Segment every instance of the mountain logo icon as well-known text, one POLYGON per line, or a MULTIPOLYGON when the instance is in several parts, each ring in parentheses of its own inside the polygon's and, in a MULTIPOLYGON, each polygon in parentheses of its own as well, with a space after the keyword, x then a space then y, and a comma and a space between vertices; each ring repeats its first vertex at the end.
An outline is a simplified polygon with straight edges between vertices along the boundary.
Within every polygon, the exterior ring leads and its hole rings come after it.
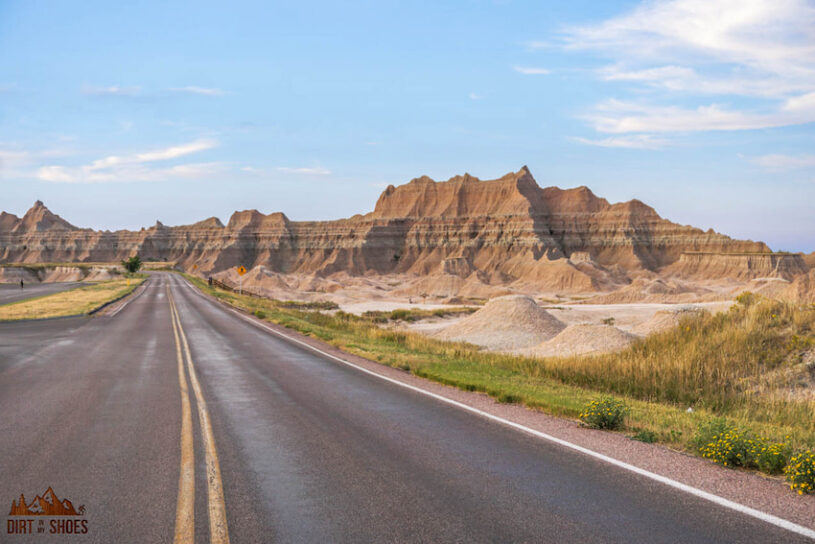
POLYGON ((85 512, 85 506, 81 505, 77 510, 69 499, 60 500, 51 487, 49 487, 42 495, 37 495, 29 504, 22 493, 18 500, 13 500, 9 516, 82 516, 85 512))

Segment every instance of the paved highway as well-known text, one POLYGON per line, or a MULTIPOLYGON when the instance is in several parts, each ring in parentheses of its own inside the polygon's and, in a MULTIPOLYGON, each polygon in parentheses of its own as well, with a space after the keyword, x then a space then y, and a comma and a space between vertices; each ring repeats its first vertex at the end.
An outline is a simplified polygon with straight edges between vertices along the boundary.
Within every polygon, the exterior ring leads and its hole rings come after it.
MULTIPOLYGON (((114 316, 0 325, 0 506, 25 493, 28 501, 51 486, 58 496, 86 506, 87 534, 62 536, 64 542, 438 542, 725 543, 810 542, 801 536, 493 422, 345 366, 250 325, 220 305, 202 297, 176 275, 154 274, 144 291, 114 316)), ((1 534, 11 542, 56 542, 57 536, 1 534)))
POLYGON ((8 284, 0 284, 0 305, 8 303, 68 290, 84 284, 77 282, 53 283, 26 284, 22 290, 20 287, 19 282, 8 284))

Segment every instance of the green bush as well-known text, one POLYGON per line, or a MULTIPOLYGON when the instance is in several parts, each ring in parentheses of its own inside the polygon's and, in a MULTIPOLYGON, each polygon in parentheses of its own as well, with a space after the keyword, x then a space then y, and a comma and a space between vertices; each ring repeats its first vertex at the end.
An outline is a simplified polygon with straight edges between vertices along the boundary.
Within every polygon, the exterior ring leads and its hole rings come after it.
POLYGON ((142 267, 142 261, 138 255, 135 255, 126 260, 122 260, 121 263, 122 265, 129 273, 134 274, 142 267))
POLYGON ((657 442, 658 438, 657 434, 653 431, 646 429, 641 429, 636 432, 632 437, 633 439, 639 441, 646 443, 653 443, 657 442))
POLYGON ((758 438, 746 431, 736 427, 722 419, 716 419, 700 427, 694 440, 701 455, 715 463, 730 467, 740 466, 747 468, 755 468, 767 474, 780 474, 787 465, 791 451, 789 445, 783 441, 774 443, 765 438, 758 438))
POLYGON ((412 321, 415 319, 410 310, 404 309, 394 309, 390 315, 390 319, 395 321, 400 320, 412 321))
POLYGON ((502 393, 497 396, 496 400, 500 403, 512 404, 516 404, 521 403, 523 399, 519 396, 508 393, 502 393))
POLYGON ((261 310, 256 310, 254 313, 255 316, 261 319, 265 319, 266 317, 266 313, 261 310))
POLYGON ((592 428, 614 430, 622 427, 628 411, 627 405, 623 402, 610 397, 604 397, 604 398, 590 402, 579 416, 580 421, 585 425, 592 428))
POLYGON ((791 453, 791 449, 789 445, 785 443, 770 443, 765 441, 757 458, 757 466, 760 471, 769 474, 781 474, 788 465, 791 453))
POLYGON ((713 435, 708 443, 701 446, 699 450, 702 456, 718 464, 728 467, 740 466, 745 467, 756 467, 758 456, 762 448, 761 442, 752 438, 749 434, 740 429, 731 427, 723 432, 713 435))
POLYGON ((803 451, 791 457, 785 471, 787 480, 790 484, 790 488, 800 494, 811 493, 815 488, 815 452, 810 450, 803 451))
POLYGON ((692 442, 697 451, 701 451, 703 447, 704 447, 713 441, 717 436, 734 429, 733 425, 723 418, 715 418, 699 426, 694 437, 693 436, 692 442))

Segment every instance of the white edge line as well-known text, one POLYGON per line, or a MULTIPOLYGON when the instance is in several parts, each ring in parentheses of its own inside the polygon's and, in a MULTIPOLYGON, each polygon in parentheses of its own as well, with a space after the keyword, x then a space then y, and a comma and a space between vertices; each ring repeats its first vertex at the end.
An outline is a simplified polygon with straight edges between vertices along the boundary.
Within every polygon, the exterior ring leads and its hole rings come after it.
MULTIPOLYGON (((313 346, 308 343, 278 331, 258 321, 231 307, 224 308, 253 325, 287 340, 301 345, 326 357, 370 375, 459 408, 534 436, 579 452, 618 467, 659 482, 697 497, 801 535, 815 540, 815 531, 781 518, 741 504, 619 460, 526 426, 481 410, 449 398, 380 374, 350 362, 313 346)), ((183 281, 199 296, 211 302, 216 302, 199 291, 182 276, 183 281)))
MULTIPOLYGON (((116 315, 134 300, 140 297, 146 290, 145 288, 134 296, 125 301, 122 305, 113 312, 107 315, 107 317, 113 317, 116 315)), ((139 286, 135 289, 138 289, 146 284, 149 278, 139 286)))

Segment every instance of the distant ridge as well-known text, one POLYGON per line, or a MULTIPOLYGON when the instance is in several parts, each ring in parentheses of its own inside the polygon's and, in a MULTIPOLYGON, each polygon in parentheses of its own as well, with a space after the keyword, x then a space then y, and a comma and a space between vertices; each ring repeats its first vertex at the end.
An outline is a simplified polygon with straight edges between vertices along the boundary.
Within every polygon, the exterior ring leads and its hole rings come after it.
MULTIPOLYGON (((325 276, 340 272, 353 275, 376 274, 459 277, 471 286, 520 282, 545 290, 590 291, 628 284, 638 273, 671 270, 677 275, 692 274, 699 258, 688 258, 676 267, 685 254, 766 254, 771 252, 763 242, 736 240, 724 235, 662 220, 653 208, 637 200, 612 204, 585 187, 567 189, 539 187, 528 167, 485 182, 467 173, 439 183, 426 176, 384 190, 370 213, 336 221, 290 221, 282 212, 264 214, 256 210, 235 211, 225 226, 215 217, 187 226, 168 227, 160 223, 140 231, 98 231, 79 229, 51 212, 39 200, 22 218, 0 213, 0 262, 113 262, 137 253, 144 259, 177 262, 181 267, 209 275, 240 264, 249 268, 264 266, 268 271, 325 276)), ((809 268, 800 254, 773 259, 770 272, 792 276, 809 268)), ((731 265, 739 269, 739 277, 750 277, 754 270, 734 257, 714 264, 701 264, 712 273, 728 276, 731 265)))

